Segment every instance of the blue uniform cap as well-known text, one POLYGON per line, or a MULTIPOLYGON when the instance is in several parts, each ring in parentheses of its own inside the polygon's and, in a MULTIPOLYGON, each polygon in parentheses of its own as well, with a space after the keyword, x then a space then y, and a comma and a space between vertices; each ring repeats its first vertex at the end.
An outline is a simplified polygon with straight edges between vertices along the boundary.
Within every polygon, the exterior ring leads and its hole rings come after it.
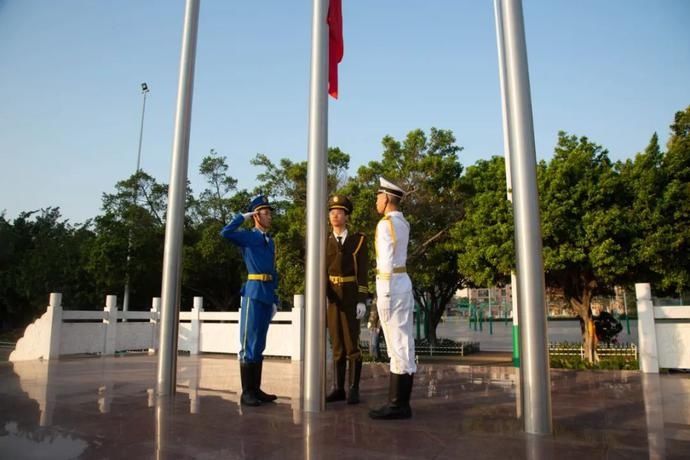
POLYGON ((273 209, 269 203, 268 198, 264 195, 259 195, 252 199, 247 208, 247 211, 250 212, 258 211, 265 208, 273 209))

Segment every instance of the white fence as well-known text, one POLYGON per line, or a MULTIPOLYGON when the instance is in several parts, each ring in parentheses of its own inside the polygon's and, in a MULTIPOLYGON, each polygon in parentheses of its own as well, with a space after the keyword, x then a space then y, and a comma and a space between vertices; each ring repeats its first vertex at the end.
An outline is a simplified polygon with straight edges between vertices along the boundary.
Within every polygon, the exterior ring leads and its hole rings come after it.
POLYGON ((645 373, 658 373, 660 368, 681 369, 690 369, 690 306, 653 306, 650 285, 646 283, 636 284, 640 364, 641 371, 645 373))
MULTIPOLYGON (((160 314, 160 298, 154 298, 151 311, 117 311, 117 296, 107 296, 104 311, 79 311, 63 310, 61 301, 63 296, 59 293, 52 293, 46 312, 38 319, 28 326, 9 358, 10 362, 41 359, 56 359, 60 356, 78 354, 93 354, 112 355, 120 351, 147 350, 152 353, 158 349, 158 341, 160 314)), ((180 311, 179 321, 178 349, 195 354, 202 352, 227 353, 239 353, 239 329, 240 312, 203 312, 203 298, 195 296, 192 311, 180 311)), ((269 328, 264 356, 288 357, 294 360, 301 360, 303 355, 304 300, 302 295, 295 295, 293 309, 288 312, 277 312, 269 328)))
MULTIPOLYGON (((596 349, 598 356, 602 358, 619 357, 638 359, 638 349, 635 344, 615 345, 605 345, 599 344, 596 349)), ((585 358, 585 354, 583 345, 564 346, 557 344, 549 344, 549 356, 578 356, 583 359, 585 358)))

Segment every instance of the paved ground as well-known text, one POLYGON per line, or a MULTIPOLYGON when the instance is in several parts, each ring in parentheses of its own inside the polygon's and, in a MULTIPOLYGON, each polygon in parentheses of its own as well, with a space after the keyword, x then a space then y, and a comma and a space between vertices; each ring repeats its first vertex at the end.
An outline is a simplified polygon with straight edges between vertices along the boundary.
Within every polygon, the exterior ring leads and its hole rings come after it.
MULTIPOLYGON (((312 459, 482 459, 489 458, 584 459, 678 459, 690 457, 690 378, 687 374, 647 375, 631 371, 551 371, 553 434, 542 437, 523 433, 519 401, 520 388, 515 369, 509 366, 456 365, 437 361, 420 363, 413 392, 413 419, 402 421, 371 421, 367 415, 368 408, 383 400, 387 393, 387 365, 366 363, 362 375, 362 404, 354 406, 338 403, 319 413, 304 413, 301 408, 301 364, 282 359, 264 363, 264 390, 279 394, 277 403, 249 409, 239 405, 238 361, 227 356, 203 355, 199 357, 179 356, 176 397, 158 399, 153 391, 156 379, 156 356, 132 355, 123 357, 66 359, 50 362, 0 363, 0 458, 92 458, 129 459, 149 458, 312 459)), ((506 354, 485 355, 485 359, 500 362, 506 354)))

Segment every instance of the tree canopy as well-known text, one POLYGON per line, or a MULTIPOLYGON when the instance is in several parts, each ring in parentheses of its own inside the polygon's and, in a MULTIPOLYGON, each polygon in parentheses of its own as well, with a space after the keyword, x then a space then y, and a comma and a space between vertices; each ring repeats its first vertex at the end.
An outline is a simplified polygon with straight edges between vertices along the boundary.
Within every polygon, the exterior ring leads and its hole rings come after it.
MULTIPOLYGON (((585 137, 560 132, 551 158, 537 164, 546 282, 550 288, 560 288, 585 325, 583 338, 587 342, 592 297, 621 284, 650 280, 658 292, 681 294, 690 287, 690 107, 675 114, 665 150, 654 133, 645 149, 629 160, 612 162, 606 149, 585 137)), ((465 168, 460 161, 463 150, 450 130, 432 128, 427 132, 416 128, 400 140, 384 135, 379 153, 371 153, 371 160, 348 178, 350 156, 336 146, 328 149, 328 193, 347 193, 354 205, 350 226, 368 235, 371 242, 377 220, 374 203, 380 175, 408 191, 401 207, 412 228, 407 267, 413 282, 416 303, 431 318, 431 341, 436 340, 435 328, 457 289, 466 286, 483 287, 508 284, 514 265, 512 206, 506 199, 505 166, 502 156, 481 160, 465 168)), ((73 225, 54 208, 27 211, 10 220, 0 213, 0 317, 8 327, 23 325, 44 311, 49 291, 63 292, 65 306, 77 308, 101 308, 105 294, 121 294, 127 278, 131 281, 132 309, 149 308, 152 297, 159 295, 168 188, 142 170, 121 181, 102 197, 102 212, 82 225, 73 225)), ((307 162, 284 158, 274 163, 266 154, 256 154, 250 162, 259 169, 254 190, 239 190, 226 156, 212 149, 198 167, 205 182, 197 195, 188 185, 184 239, 182 305, 189 306, 193 295, 203 295, 206 309, 236 309, 239 305, 239 290, 246 273, 238 250, 221 239, 218 233, 234 212, 242 211, 253 194, 268 194, 275 208, 274 228, 280 281, 279 294, 286 308, 295 293, 304 293, 307 162)), ((374 293, 374 244, 370 244, 370 291, 374 293)))
MULTIPOLYGON (((451 228, 464 214, 462 187, 460 180, 463 168, 457 156, 462 151, 451 131, 431 128, 428 136, 421 130, 410 131, 402 143, 387 135, 382 140, 383 152, 381 161, 372 161, 367 165, 360 167, 355 177, 351 178, 341 191, 353 197, 355 208, 353 215, 353 227, 369 233, 371 238, 378 219, 375 212, 375 192, 378 188, 378 178, 382 176, 401 186, 406 192, 401 208, 411 227, 407 266, 413 285, 416 303, 428 314, 431 321, 430 340, 436 342, 435 331, 447 305, 461 284, 461 276, 457 265, 451 237, 451 228)), ((370 247, 370 260, 374 260, 373 243, 370 247)))

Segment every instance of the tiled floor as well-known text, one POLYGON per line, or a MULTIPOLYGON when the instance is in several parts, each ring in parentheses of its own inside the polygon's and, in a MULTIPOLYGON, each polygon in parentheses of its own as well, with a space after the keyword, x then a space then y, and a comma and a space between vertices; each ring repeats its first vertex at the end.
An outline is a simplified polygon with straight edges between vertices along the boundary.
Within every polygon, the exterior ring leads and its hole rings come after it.
POLYGON ((238 405, 239 376, 237 360, 227 356, 178 357, 178 392, 176 397, 158 401, 152 390, 156 379, 156 356, 132 355, 126 357, 65 359, 53 362, 0 363, 0 458, 82 458, 137 459, 142 458, 371 459, 472 459, 495 458, 579 459, 690 458, 690 374, 644 375, 637 372, 587 371, 552 371, 553 436, 527 436, 522 430, 516 404, 519 394, 515 368, 456 365, 442 362, 420 365, 413 392, 413 419, 401 421, 372 421, 367 416, 368 407, 383 401, 387 393, 387 365, 365 363, 362 380, 362 404, 353 407, 340 402, 329 406, 324 413, 304 413, 300 408, 300 364, 282 360, 265 362, 263 390, 279 394, 277 403, 248 409, 238 405))

